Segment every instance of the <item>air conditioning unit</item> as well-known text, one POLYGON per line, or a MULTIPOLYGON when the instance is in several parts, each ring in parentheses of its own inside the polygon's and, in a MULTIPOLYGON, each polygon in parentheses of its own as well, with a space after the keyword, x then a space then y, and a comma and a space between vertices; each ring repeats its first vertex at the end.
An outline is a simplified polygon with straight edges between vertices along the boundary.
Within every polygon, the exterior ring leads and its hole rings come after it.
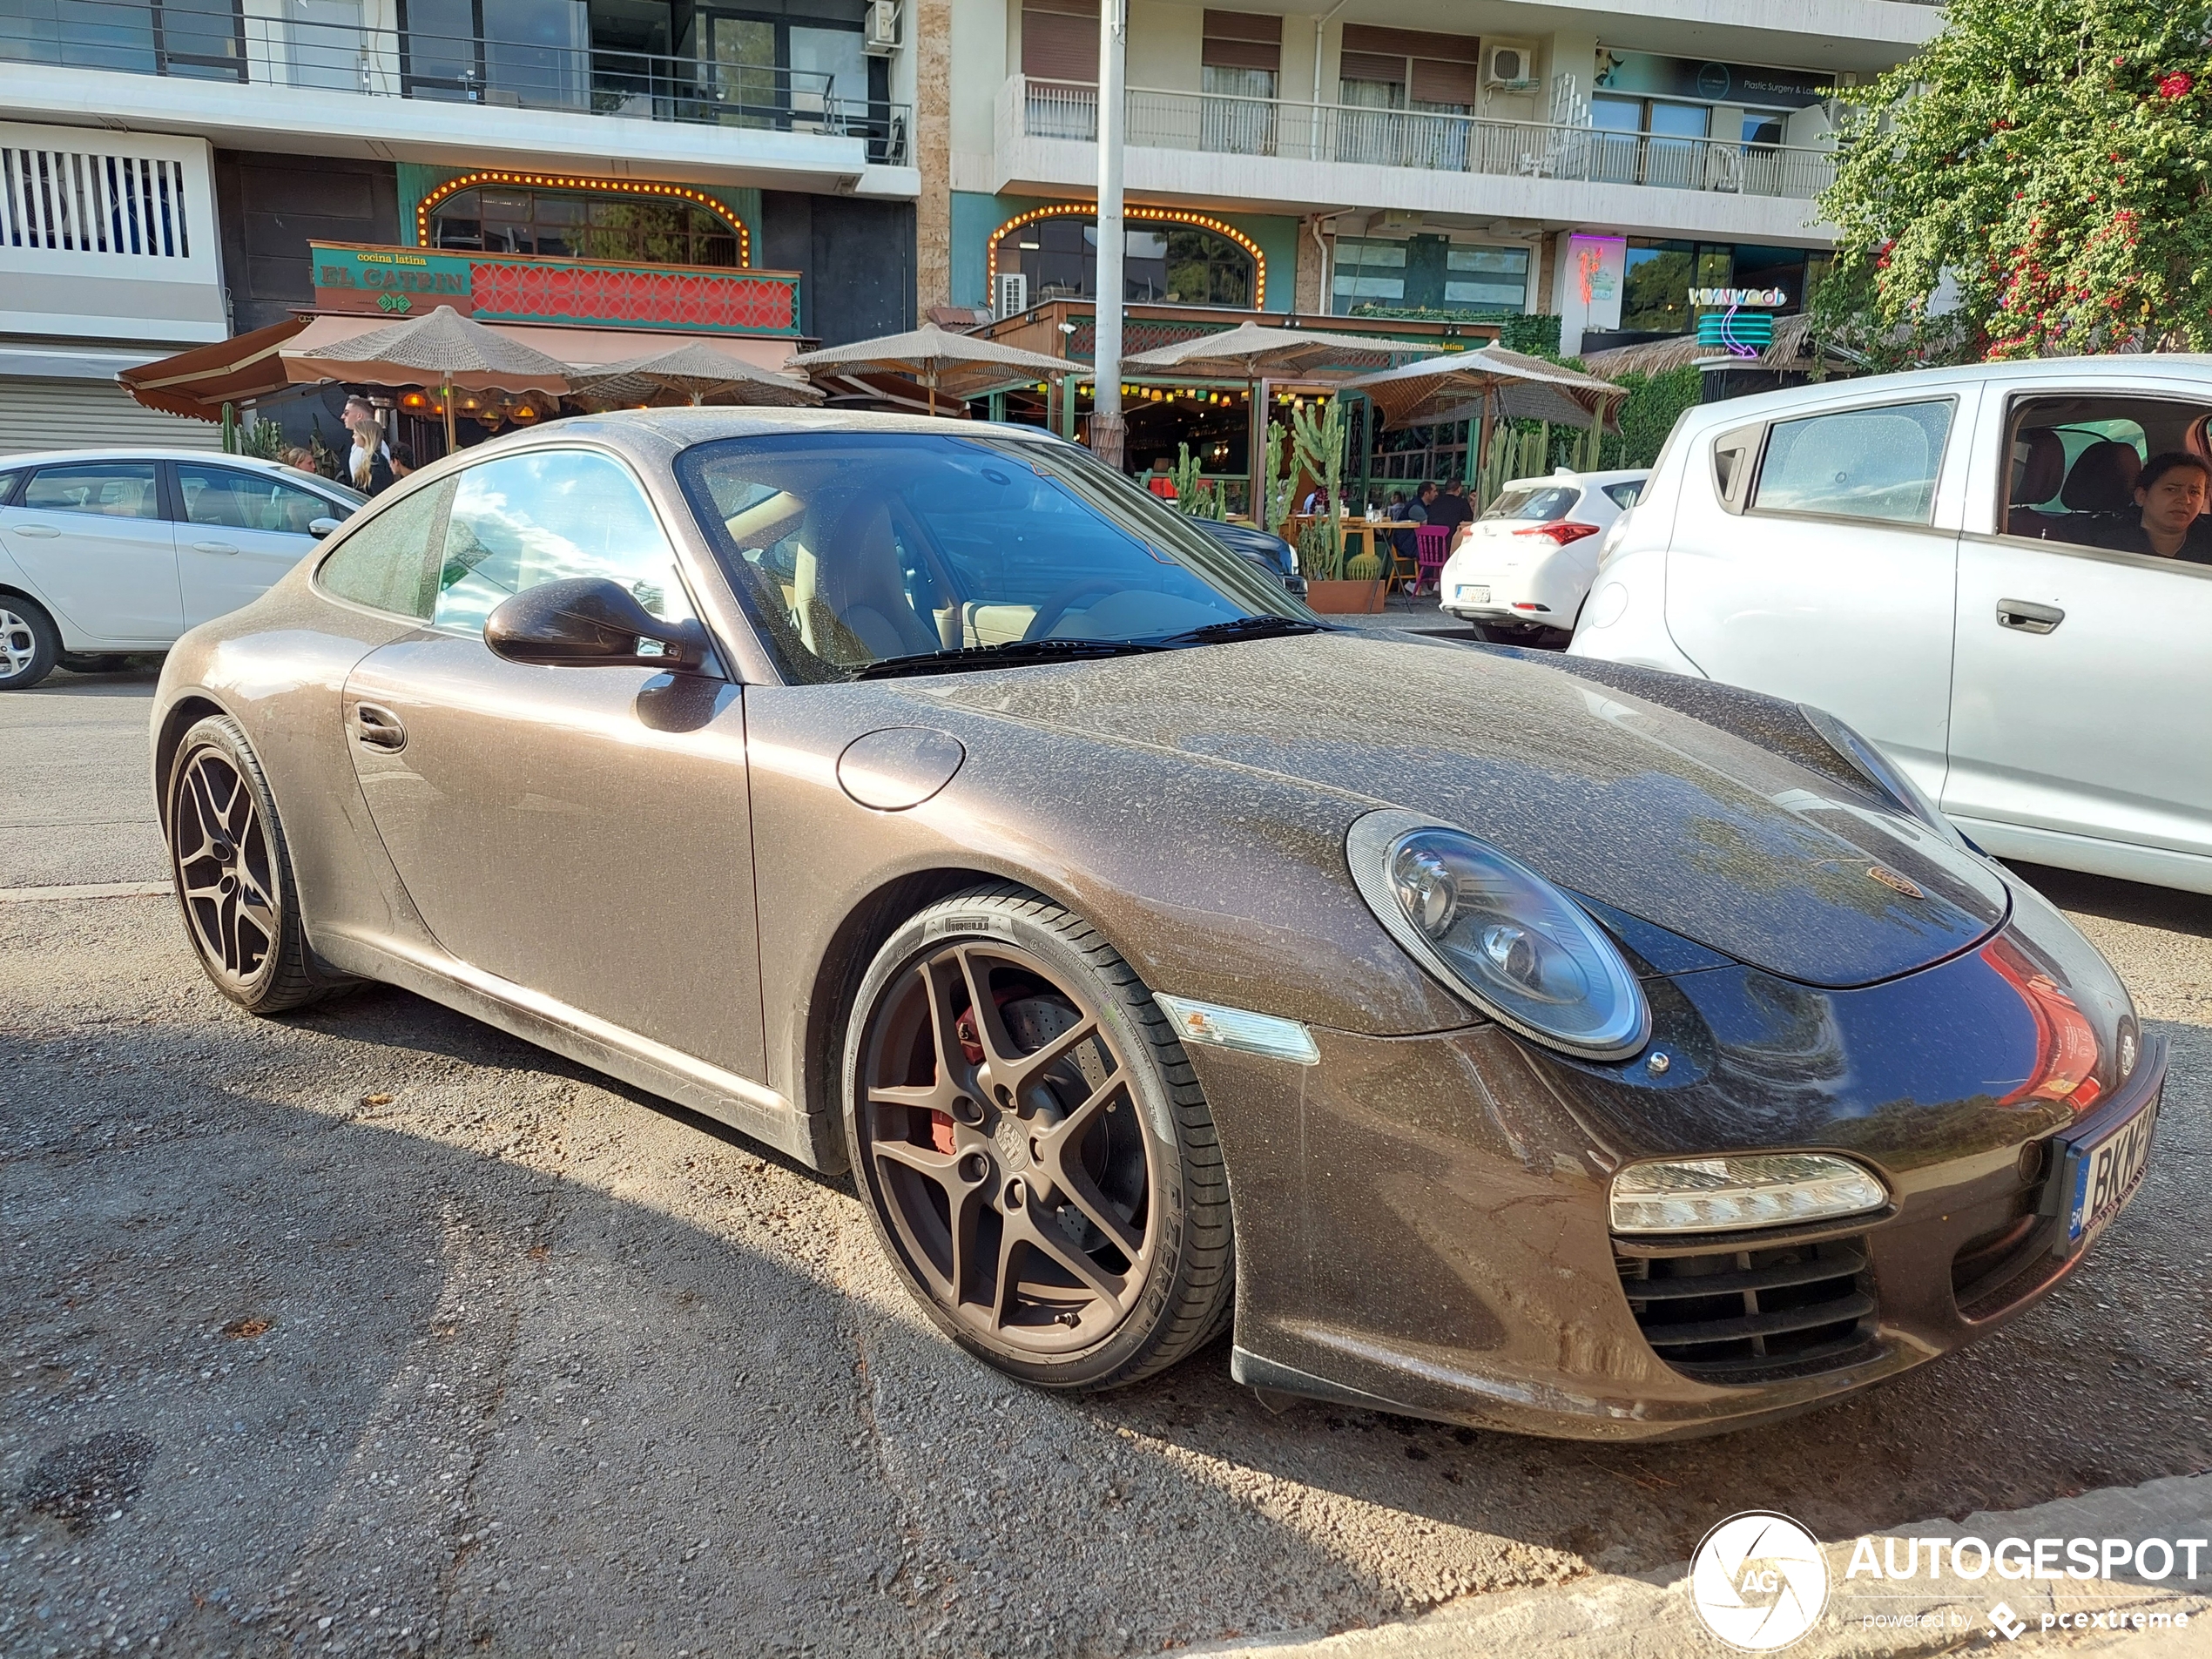
POLYGON ((1536 85, 1536 54, 1533 44, 1522 42, 1493 42, 1484 50, 1485 83, 1493 89, 1513 91, 1528 90, 1536 85))
POLYGON ((1004 272, 997 274, 994 306, 995 316, 1002 320, 1028 309, 1028 279, 1024 272, 1004 272))
POLYGON ((898 0, 870 0, 864 16, 864 48, 869 55, 887 56, 895 52, 900 44, 900 10, 898 0))

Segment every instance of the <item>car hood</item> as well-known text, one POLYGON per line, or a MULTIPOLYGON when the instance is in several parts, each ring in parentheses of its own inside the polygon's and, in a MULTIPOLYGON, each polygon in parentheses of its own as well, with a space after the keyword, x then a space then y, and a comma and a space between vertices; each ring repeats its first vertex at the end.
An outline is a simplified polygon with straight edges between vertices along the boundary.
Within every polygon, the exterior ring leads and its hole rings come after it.
POLYGON ((1551 666, 1413 637, 1370 638, 1344 631, 1018 671, 939 677, 907 685, 916 702, 1097 739, 1174 751, 1206 764, 1265 771, 1345 795, 1347 824, 1371 806, 1399 806, 1464 828, 1567 887, 1751 965, 1810 985, 1845 988, 1893 977, 1964 950, 1993 932, 2009 911, 2009 893, 1998 873, 1915 823, 1735 735, 1551 666))

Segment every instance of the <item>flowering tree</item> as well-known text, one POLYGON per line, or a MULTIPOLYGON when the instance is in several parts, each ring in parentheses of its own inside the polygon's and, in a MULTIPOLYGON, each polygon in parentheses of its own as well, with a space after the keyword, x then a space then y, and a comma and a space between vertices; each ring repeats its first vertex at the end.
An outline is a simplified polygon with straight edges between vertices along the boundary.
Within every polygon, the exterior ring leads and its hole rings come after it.
POLYGON ((1811 305, 1819 334, 1878 365, 2133 348, 2212 349, 2212 6, 2202 0, 1951 0, 1942 32, 1918 57, 1869 85, 1844 91, 1853 110, 1841 138, 1838 178, 1819 205, 1839 230, 1838 259, 1811 305))

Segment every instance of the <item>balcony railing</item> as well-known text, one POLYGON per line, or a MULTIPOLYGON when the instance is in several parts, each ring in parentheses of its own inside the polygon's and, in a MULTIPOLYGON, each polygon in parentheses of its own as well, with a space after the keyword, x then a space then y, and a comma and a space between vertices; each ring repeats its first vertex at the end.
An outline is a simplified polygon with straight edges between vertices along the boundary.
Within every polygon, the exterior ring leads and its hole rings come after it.
POLYGON ((149 0, 31 0, 0 6, 0 61, 379 96, 862 138, 871 164, 902 165, 907 163, 911 106, 840 93, 831 74, 602 49, 592 45, 450 36, 287 17, 266 17, 149 3, 149 0))
MULTIPOLYGON (((1467 116, 1194 93, 1132 89, 1127 93, 1126 138, 1130 146, 1446 172, 1544 178, 1810 199, 1832 182, 1834 158, 1828 151, 1615 132, 1588 127, 1488 120, 1467 116)), ((1029 138, 1096 142, 1098 94, 1095 84, 1028 78, 1016 82, 1022 131, 1029 138)))

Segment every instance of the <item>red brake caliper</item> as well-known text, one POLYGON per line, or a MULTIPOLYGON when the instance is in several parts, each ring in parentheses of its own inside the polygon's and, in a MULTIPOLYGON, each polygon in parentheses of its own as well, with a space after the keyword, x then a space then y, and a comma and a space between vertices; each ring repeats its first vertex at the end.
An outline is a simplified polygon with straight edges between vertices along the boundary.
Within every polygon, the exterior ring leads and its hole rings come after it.
MULTIPOLYGON (((984 1057, 984 1050, 978 1036, 974 1009, 970 1008, 960 1015, 955 1023, 955 1035, 964 1059, 971 1065, 980 1064, 984 1057)), ((933 1109, 930 1114, 931 1142, 934 1150, 950 1156, 957 1148, 954 1137, 954 1122, 948 1114, 933 1109)), ((1001 1006, 1011 998, 1011 994, 1001 995, 999 1000, 1001 1006)))

